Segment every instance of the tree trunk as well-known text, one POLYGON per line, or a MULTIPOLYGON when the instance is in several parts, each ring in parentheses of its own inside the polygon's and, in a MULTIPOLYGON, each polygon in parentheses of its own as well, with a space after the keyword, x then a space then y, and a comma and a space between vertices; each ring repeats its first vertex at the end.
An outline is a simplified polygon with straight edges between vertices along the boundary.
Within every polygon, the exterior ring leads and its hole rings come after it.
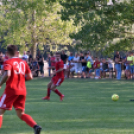
POLYGON ((36 57, 37 44, 36 42, 32 45, 31 49, 31 53, 34 60, 36 57))

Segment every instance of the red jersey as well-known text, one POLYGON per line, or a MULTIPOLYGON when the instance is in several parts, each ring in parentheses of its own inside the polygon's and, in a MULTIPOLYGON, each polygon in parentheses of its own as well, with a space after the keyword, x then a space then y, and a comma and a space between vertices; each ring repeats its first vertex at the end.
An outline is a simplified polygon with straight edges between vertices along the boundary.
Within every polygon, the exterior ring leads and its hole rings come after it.
POLYGON ((96 69, 100 68, 100 62, 99 61, 95 61, 93 67, 94 65, 94 69, 96 69))
POLYGON ((13 58, 12 58, 4 62, 4 70, 9 70, 11 71, 11 75, 7 81, 6 84, 5 93, 7 92, 14 95, 26 95, 25 77, 25 75, 30 73, 31 72, 29 68, 29 67, 25 61, 19 58, 15 57, 13 58))
MULTIPOLYGON (((61 60, 57 62, 56 63, 55 67, 56 71, 62 68, 64 68, 64 64, 62 60, 61 60)), ((56 73, 56 76, 60 78, 64 78, 64 72, 62 71, 58 73, 56 73)))
POLYGON ((56 58, 54 56, 50 58, 51 62, 51 66, 55 66, 56 62, 56 58))

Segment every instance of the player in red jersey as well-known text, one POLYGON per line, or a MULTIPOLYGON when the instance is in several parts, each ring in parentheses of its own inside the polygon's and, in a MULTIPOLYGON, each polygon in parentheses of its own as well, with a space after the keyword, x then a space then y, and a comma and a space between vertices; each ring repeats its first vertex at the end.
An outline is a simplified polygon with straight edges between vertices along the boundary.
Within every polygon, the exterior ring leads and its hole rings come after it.
POLYGON ((64 80, 64 71, 63 73, 64 64, 62 60, 61 61, 61 56, 59 52, 57 52, 56 55, 56 62, 55 67, 56 71, 53 73, 53 77, 48 85, 47 94, 47 96, 42 98, 44 100, 50 100, 50 95, 51 89, 53 91, 60 96, 60 100, 62 101, 64 97, 65 96, 61 93, 59 91, 57 88, 58 85, 59 87, 64 80))
POLYGON ((25 114, 24 110, 25 110, 26 90, 25 81, 31 80, 32 79, 32 75, 30 70, 26 62, 17 57, 15 57, 17 53, 17 47, 14 45, 9 45, 7 48, 7 53, 9 58, 4 64, 4 73, 2 78, 0 82, 0 88, 6 81, 6 87, 4 92, 0 99, 0 129, 2 125, 3 116, 6 110, 12 110, 12 106, 15 108, 17 116, 22 120, 26 122, 30 127, 34 128, 35 134, 40 134, 41 128, 41 127, 37 125, 37 124, 32 118, 32 117, 26 114, 25 114))

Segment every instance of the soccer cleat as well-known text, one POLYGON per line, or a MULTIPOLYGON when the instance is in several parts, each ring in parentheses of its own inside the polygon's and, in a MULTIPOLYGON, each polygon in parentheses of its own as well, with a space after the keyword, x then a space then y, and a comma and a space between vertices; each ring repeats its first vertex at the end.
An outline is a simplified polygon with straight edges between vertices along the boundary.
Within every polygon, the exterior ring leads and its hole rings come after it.
POLYGON ((61 95, 60 97, 60 101, 63 101, 64 95, 61 95))
POLYGON ((34 131, 35 133, 33 134, 40 134, 42 128, 40 126, 36 126, 34 129, 34 131))
POLYGON ((47 97, 43 97, 42 100, 50 100, 50 97, 46 96, 47 97))

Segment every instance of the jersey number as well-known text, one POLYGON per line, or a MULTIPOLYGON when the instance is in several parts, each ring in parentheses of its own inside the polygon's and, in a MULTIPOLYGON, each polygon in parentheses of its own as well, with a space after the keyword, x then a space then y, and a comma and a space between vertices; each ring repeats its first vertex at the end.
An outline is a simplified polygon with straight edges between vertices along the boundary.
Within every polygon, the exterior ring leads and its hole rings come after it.
POLYGON ((21 74, 25 75, 25 64, 23 62, 17 63, 19 62, 14 62, 13 64, 17 69, 18 70, 14 70, 15 74, 21 74))

